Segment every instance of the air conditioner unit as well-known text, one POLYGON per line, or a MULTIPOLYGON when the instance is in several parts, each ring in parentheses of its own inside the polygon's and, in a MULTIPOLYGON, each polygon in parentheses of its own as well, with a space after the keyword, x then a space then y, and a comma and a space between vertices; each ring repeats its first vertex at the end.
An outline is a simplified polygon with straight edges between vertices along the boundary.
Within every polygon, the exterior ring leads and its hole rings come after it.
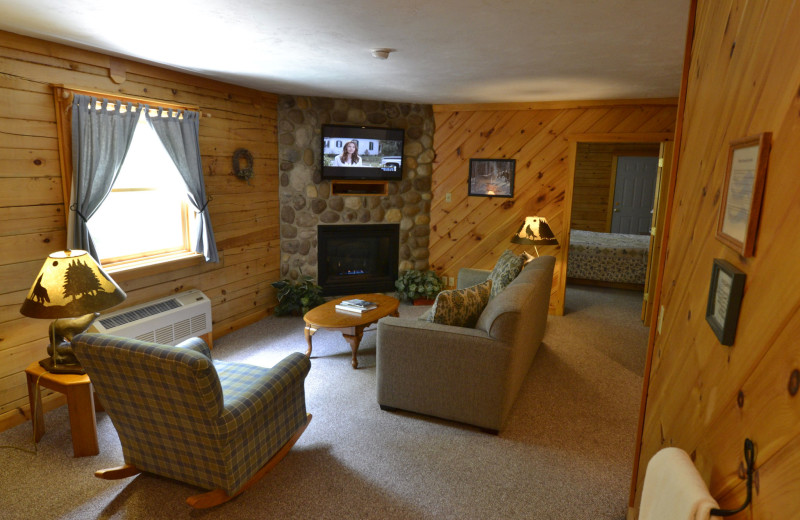
POLYGON ((93 324, 89 331, 138 339, 144 341, 173 345, 177 344, 186 339, 210 333, 212 329, 211 302, 205 294, 198 290, 192 290, 102 315, 93 324))

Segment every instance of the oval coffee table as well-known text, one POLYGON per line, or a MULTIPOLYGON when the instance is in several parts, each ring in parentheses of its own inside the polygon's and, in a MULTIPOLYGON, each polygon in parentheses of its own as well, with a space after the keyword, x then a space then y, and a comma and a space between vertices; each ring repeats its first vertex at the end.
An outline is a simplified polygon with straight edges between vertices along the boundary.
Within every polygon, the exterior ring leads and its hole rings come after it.
POLYGON ((310 357, 312 350, 312 335, 321 328, 340 331, 352 348, 352 366, 355 370, 358 366, 357 351, 365 328, 386 316, 398 316, 399 301, 395 298, 381 294, 373 293, 344 296, 334 299, 311 310, 304 315, 305 327, 305 335, 308 346, 306 356, 310 357), (346 299, 361 299, 377 303, 377 308, 366 311, 360 314, 336 310, 335 305, 346 299))

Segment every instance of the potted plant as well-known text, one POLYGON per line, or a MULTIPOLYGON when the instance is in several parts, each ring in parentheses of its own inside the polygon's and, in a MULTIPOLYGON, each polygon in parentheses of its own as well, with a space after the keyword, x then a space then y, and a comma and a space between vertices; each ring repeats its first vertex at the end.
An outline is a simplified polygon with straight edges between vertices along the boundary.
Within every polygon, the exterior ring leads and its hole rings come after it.
POLYGON ((277 289, 277 298, 279 302, 274 311, 276 315, 303 315, 313 308, 325 302, 322 292, 322 287, 315 283, 312 277, 307 275, 303 275, 296 281, 285 279, 270 284, 277 289))
POLYGON ((395 286, 399 295, 403 299, 413 301, 415 305, 419 305, 432 304, 439 292, 445 288, 445 283, 443 278, 433 271, 408 270, 401 273, 395 283, 395 286))

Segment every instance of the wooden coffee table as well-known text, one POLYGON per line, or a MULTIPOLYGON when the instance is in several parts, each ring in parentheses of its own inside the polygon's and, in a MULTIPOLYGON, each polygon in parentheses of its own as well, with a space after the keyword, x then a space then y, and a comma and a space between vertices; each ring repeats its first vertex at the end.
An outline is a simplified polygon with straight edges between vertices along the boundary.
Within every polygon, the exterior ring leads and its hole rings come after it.
POLYGON ((358 366, 357 351, 365 328, 386 316, 398 316, 399 301, 395 298, 381 294, 375 293, 373 294, 362 294, 345 296, 334 299, 311 310, 304 315, 305 327, 305 335, 308 345, 306 356, 310 357, 312 350, 312 337, 315 332, 322 328, 341 332, 352 348, 352 366, 355 370, 358 366), (359 314, 336 310, 335 305, 346 299, 361 299, 377 303, 378 307, 374 309, 359 314))

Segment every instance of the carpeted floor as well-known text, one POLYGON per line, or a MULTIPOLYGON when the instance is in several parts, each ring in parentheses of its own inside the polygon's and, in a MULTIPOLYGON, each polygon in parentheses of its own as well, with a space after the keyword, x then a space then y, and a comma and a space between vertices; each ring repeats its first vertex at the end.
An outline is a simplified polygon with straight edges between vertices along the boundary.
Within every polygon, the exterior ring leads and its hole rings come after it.
MULTIPOLYGON (((340 334, 321 330, 315 335, 311 371, 306 381, 307 407, 315 418, 288 456, 254 487, 225 506, 198 512, 185 505, 185 498, 202 490, 148 474, 118 481, 103 481, 92 476, 94 470, 122 464, 121 447, 107 414, 97 414, 101 454, 95 457, 73 458, 66 407, 45 414, 47 431, 35 455, 15 449, 0 449, 0 517, 12 519, 181 518, 270 519, 274 518, 335 519, 625 519, 648 329, 639 322, 642 293, 589 287, 568 287, 564 317, 550 316, 547 333, 504 431, 495 437, 472 427, 411 414, 380 411, 375 398, 375 331, 364 332, 357 371, 350 367, 350 349, 340 334)), ((302 318, 270 317, 215 341, 216 358, 270 366, 290 352, 306 350, 302 318)), ((0 434, 0 444, 32 449, 30 422, 0 434)), ((401 305, 401 316, 417 316, 427 308, 401 305)))

